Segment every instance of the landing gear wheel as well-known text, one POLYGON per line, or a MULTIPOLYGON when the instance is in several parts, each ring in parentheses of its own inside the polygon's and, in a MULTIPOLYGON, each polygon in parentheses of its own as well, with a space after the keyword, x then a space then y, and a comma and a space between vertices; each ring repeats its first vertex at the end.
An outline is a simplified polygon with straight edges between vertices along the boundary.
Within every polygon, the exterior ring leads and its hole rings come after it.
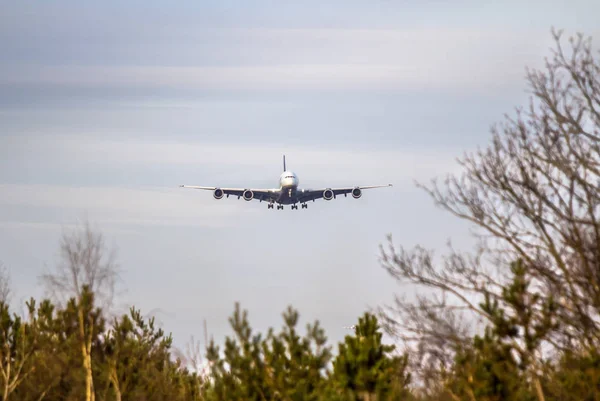
POLYGON ((277 205, 277 209, 280 210, 281 209, 282 211, 284 207, 282 206, 284 205, 277 205))
POLYGON ((291 208, 292 210, 296 209, 297 211, 298 207, 298 206, 294 204, 294 205, 291 206, 291 208))
POLYGON ((268 209, 273 209, 274 206, 273 203, 269 203, 268 205, 268 209))
POLYGON ((304 202, 301 206, 303 209, 307 209, 308 205, 305 203, 304 202))

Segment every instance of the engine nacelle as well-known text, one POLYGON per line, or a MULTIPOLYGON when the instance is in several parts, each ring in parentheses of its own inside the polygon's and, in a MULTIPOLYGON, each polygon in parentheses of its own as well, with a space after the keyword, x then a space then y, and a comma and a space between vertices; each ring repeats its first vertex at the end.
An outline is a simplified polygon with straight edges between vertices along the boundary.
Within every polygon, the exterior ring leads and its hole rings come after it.
POLYGON ((333 199, 334 198, 334 194, 332 190, 330 189, 326 189, 323 193, 323 198, 328 201, 333 199))
POLYGON ((224 191, 222 189, 218 188, 216 190, 215 188, 213 195, 215 199, 222 199, 224 195, 224 191))
POLYGON ((253 200, 254 194, 251 190, 246 190, 243 192, 243 196, 244 200, 249 201, 253 200))
POLYGON ((353 198, 357 199, 361 197, 362 195, 362 190, 360 188, 356 187, 352 190, 352 194, 353 198))

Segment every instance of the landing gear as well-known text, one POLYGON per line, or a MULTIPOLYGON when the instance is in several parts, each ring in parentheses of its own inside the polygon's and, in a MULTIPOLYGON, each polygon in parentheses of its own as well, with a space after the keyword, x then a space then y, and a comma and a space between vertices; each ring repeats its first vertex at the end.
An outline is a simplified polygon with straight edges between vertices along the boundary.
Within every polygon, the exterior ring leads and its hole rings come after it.
MULTIPOLYGON (((274 203, 270 203, 267 205, 268 209, 274 209, 275 204, 274 203)), ((298 210, 298 204, 294 204, 290 206, 292 210, 298 210)), ((282 210, 284 209, 284 205, 278 204, 277 205, 277 210, 282 210)), ((307 209, 308 207, 308 206, 304 201, 301 205, 302 209, 307 209)))

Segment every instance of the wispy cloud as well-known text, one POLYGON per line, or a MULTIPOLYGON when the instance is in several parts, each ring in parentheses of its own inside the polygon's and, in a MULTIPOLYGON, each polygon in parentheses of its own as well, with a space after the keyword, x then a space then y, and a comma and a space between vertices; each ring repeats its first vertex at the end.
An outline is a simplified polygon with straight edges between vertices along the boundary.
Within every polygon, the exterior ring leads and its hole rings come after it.
POLYGON ((198 202, 198 198, 183 191, 162 188, 150 189, 134 189, 107 187, 75 187, 48 185, 28 185, 6 184, 0 186, 0 191, 3 195, 0 201, 0 206, 6 211, 0 214, 0 219, 5 223, 41 224, 56 223, 51 221, 38 221, 27 212, 40 207, 47 211, 44 215, 48 218, 54 215, 60 216, 62 211, 67 211, 70 216, 88 216, 92 220, 103 224, 132 225, 153 225, 219 227, 229 226, 242 214, 253 213, 253 210, 245 209, 238 203, 224 203, 212 204, 208 207, 198 202))
POLYGON ((17 154, 26 154, 30 157, 35 157, 37 163, 58 166, 65 160, 69 160, 68 169, 111 168, 120 167, 124 168, 161 166, 181 169, 181 179, 191 179, 190 173, 194 171, 204 179, 210 179, 211 174, 222 179, 252 182, 272 180, 275 185, 277 176, 257 177, 267 171, 278 171, 281 167, 281 155, 287 154, 289 166, 316 185, 337 185, 334 181, 347 186, 352 182, 359 184, 376 181, 392 182, 398 185, 412 185, 413 180, 427 180, 432 177, 457 170, 456 158, 462 155, 462 148, 409 147, 389 150, 357 148, 347 145, 336 148, 326 147, 317 148, 313 147, 270 145, 241 145, 230 143, 205 143, 191 140, 184 142, 132 139, 107 139, 82 135, 78 136, 51 136, 3 137, 7 150, 17 154), (240 176, 240 171, 245 171, 244 176, 240 176))
MULTIPOLYGON (((362 90, 443 89, 477 91, 487 91, 505 88, 507 84, 521 84, 525 65, 541 65, 542 57, 546 52, 549 35, 542 38, 527 32, 505 32, 472 30, 441 27, 435 31, 422 29, 402 30, 348 29, 272 29, 214 30, 208 35, 215 44, 212 48, 202 49, 202 57, 177 61, 181 57, 176 44, 158 44, 155 50, 159 52, 169 46, 172 61, 167 65, 157 65, 150 62, 131 64, 124 58, 114 60, 111 65, 102 64, 18 65, 5 65, 0 68, 0 85, 55 85, 71 87, 116 87, 194 90, 362 90), (213 65, 218 54, 222 59, 221 65, 213 65)), ((179 50, 189 52, 188 46, 179 50)))

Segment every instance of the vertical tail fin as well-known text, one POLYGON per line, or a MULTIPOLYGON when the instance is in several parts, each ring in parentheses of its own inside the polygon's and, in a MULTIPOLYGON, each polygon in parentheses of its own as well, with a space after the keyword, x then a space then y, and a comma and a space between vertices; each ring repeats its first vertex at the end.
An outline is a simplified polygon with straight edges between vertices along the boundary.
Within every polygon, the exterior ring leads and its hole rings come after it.
POLYGON ((285 155, 283 155, 283 170, 285 173, 286 169, 286 164, 285 155))

